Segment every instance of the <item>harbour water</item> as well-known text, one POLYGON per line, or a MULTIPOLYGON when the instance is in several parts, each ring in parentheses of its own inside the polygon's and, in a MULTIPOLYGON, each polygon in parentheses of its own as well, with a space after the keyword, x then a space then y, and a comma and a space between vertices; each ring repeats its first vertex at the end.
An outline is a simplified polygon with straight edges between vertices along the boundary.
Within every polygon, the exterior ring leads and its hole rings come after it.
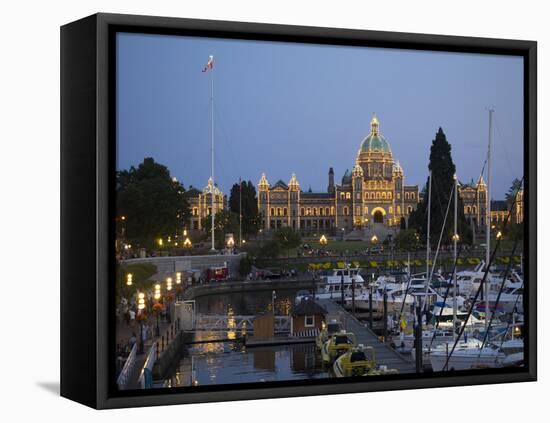
MULTIPOLYGON (((166 387, 243 383, 325 378, 330 376, 328 369, 323 368, 320 354, 316 351, 314 343, 246 348, 238 342, 215 342, 223 338, 236 338, 236 332, 200 332, 195 335, 195 340, 202 341, 210 339, 215 341, 191 345, 185 349, 177 364, 165 382, 166 387)), ((237 293, 225 295, 212 295, 198 298, 196 303, 197 313, 210 314, 232 313, 236 315, 253 315, 272 309, 272 291, 261 291, 252 293, 237 293)), ((277 292, 274 301, 276 314, 288 314, 297 291, 291 290, 277 292)))

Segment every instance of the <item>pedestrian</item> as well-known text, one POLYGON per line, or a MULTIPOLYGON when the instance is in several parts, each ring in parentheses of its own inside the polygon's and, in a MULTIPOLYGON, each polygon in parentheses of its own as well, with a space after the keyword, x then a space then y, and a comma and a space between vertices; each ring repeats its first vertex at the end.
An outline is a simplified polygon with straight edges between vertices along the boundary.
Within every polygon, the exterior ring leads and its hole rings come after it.
POLYGON ((133 347, 136 342, 137 342, 137 338, 135 332, 132 332, 132 335, 129 341, 130 347, 133 347))
POLYGON ((132 309, 130 309, 128 314, 129 314, 130 323, 133 325, 135 321, 136 315, 135 311, 132 309))

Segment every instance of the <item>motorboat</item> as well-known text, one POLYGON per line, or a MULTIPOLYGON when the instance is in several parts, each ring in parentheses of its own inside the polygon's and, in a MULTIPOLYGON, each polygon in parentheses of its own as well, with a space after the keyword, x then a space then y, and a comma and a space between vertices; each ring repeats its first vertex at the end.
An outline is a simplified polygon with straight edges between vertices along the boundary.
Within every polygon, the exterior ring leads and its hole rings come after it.
POLYGON ((362 376, 376 368, 375 353, 373 348, 369 346, 366 347, 360 344, 356 347, 350 349, 338 357, 333 364, 333 369, 335 376, 339 378, 344 377, 362 376))
POLYGON ((320 351, 327 340, 333 335, 340 332, 344 329, 342 324, 340 321, 333 319, 327 323, 323 323, 323 326, 316 338, 316 346, 320 351))
POLYGON ((323 363, 331 363, 339 356, 357 345, 355 336, 353 333, 343 330, 339 332, 332 335, 324 344, 321 350, 321 355, 323 363))
POLYGON ((366 285, 364 280, 360 273, 361 268, 348 268, 344 269, 334 269, 329 273, 321 276, 321 285, 319 290, 315 293, 315 297, 319 299, 334 299, 338 300, 342 297, 342 288, 344 292, 344 297, 351 297, 354 290, 356 296, 362 294, 366 289, 366 285))

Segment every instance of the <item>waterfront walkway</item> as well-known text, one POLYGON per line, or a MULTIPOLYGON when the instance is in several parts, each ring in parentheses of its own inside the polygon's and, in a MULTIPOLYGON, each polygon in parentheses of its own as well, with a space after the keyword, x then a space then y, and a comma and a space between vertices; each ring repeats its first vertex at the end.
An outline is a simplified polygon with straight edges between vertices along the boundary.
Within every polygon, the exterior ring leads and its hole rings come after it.
POLYGON ((374 332, 373 332, 364 324, 358 320, 334 301, 330 299, 320 299, 316 301, 326 309, 328 313, 327 319, 337 319, 341 321, 347 331, 354 333, 358 344, 362 344, 366 346, 370 346, 374 348, 376 361, 378 365, 385 365, 390 369, 395 369, 402 373, 411 373, 415 372, 415 364, 394 350, 387 344, 383 343, 374 332))
MULTIPOLYGON (((169 323, 165 320, 160 320, 159 325, 160 335, 144 341, 143 354, 136 354, 135 362, 130 370, 127 383, 125 389, 140 389, 139 377, 144 366, 153 343, 158 343, 159 347, 164 347, 169 342, 167 332, 170 331, 171 327, 175 322, 169 323)), ((139 334, 140 330, 140 324, 134 321, 129 325, 123 322, 119 322, 119 326, 117 328, 117 341, 124 341, 130 338, 133 333, 139 334)), ((153 334, 155 331, 156 325, 156 321, 148 323, 153 327, 153 334)))

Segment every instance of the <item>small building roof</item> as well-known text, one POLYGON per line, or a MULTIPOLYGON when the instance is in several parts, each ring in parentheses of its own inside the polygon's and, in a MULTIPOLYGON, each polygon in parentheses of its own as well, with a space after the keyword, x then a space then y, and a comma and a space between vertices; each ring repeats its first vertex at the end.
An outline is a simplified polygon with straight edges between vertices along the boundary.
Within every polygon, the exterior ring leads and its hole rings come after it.
POLYGON ((326 315, 327 313, 324 307, 323 307, 317 303, 312 299, 303 299, 299 304, 294 307, 292 314, 293 316, 312 315, 326 315))

